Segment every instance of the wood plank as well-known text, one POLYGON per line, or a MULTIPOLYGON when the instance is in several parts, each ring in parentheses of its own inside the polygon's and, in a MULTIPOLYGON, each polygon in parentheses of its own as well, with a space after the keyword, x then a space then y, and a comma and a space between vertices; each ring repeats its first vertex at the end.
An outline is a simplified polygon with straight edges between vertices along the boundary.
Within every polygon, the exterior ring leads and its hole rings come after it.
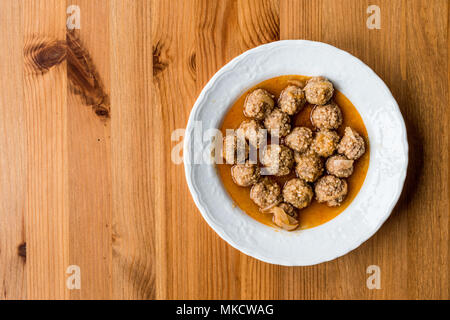
POLYGON ((112 240, 111 193, 111 149, 110 138, 111 134, 110 117, 96 114, 97 103, 106 103, 108 109, 108 102, 98 102, 104 100, 103 95, 110 95, 110 25, 109 20, 110 12, 109 3, 101 0, 69 0, 65 5, 77 5, 80 9, 81 28, 71 31, 67 37, 69 54, 67 75, 68 81, 67 116, 68 136, 69 204, 70 215, 69 220, 69 264, 80 266, 82 281, 81 290, 70 290, 70 299, 111 299, 111 260, 112 240), (99 82, 99 90, 90 90, 92 79, 99 82), (86 85, 80 85, 75 79, 80 80, 79 75, 84 73, 88 75, 83 81, 86 85))
POLYGON ((0 97, 0 202, 0 299, 26 299, 26 246, 25 223, 25 205, 24 200, 27 194, 26 185, 27 166, 26 129, 25 123, 26 115, 25 106, 23 102, 23 80, 22 25, 21 21, 22 3, 12 0, 0 2, 0 30, 6 30, 0 40, 0 50, 5 53, 0 60, 0 86, 2 90, 0 97))
POLYGON ((27 297, 31 299, 59 299, 68 297, 65 281, 65 271, 69 261, 68 244, 69 239, 68 174, 67 123, 67 75, 66 64, 63 60, 65 51, 60 42, 65 40, 66 5, 64 1, 52 0, 23 0, 22 22, 24 38, 25 67, 23 76, 24 80, 24 96, 23 103, 26 109, 27 182, 26 212, 27 274, 27 297))
POLYGON ((151 20, 150 1, 114 0, 110 2, 111 10, 111 48, 110 52, 111 88, 111 138, 112 160, 112 208, 113 230, 112 293, 115 299, 154 299, 156 295, 156 270, 158 262, 155 258, 155 213, 153 209, 153 203, 155 195, 155 174, 161 175, 161 168, 156 167, 158 163, 155 159, 160 157, 161 152, 158 144, 153 144, 156 137, 152 131, 156 111, 153 105, 151 92, 152 74, 151 20))
POLYGON ((154 191, 154 204, 156 219, 155 233, 157 246, 157 299, 193 298, 204 294, 207 290, 208 284, 202 280, 203 275, 198 273, 197 260, 201 253, 205 253, 194 239, 198 239, 197 227, 201 222, 189 195, 185 181, 183 168, 180 164, 176 165, 171 161, 171 148, 180 141, 171 142, 172 130, 185 127, 190 108, 195 98, 195 74, 196 62, 194 30, 195 24, 194 18, 196 9, 194 1, 155 1, 151 2, 152 43, 153 61, 153 79, 152 84, 153 106, 152 132, 154 147, 157 152, 154 157, 153 178, 150 180, 154 191), (199 286, 203 288, 200 293, 199 286))
POLYGON ((408 99, 407 116, 414 125, 414 138, 412 144, 415 166, 410 177, 416 177, 407 190, 408 194, 407 214, 408 222, 408 298, 449 299, 449 255, 449 229, 444 227, 449 225, 449 174, 448 167, 444 165, 449 163, 448 153, 439 150, 448 150, 449 145, 448 96, 448 63, 448 37, 449 1, 435 1, 432 6, 428 1, 406 2, 408 28, 407 33, 407 70, 408 82, 407 95, 408 99))

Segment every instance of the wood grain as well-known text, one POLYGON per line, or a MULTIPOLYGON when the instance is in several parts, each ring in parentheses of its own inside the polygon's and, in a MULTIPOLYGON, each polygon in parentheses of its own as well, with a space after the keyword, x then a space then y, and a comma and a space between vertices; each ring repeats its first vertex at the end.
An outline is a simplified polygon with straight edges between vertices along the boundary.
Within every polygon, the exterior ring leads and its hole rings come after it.
POLYGON ((0 61, 0 221, 0 299, 449 299, 449 294, 449 133, 449 5, 447 0, 380 0, 376 3, 366 0, 174 0, 170 1, 154 0, 5 0, 0 2, 0 24, 5 36, 0 39, 2 54, 0 61), (172 150, 183 139, 173 131, 184 128, 194 101, 205 84, 217 70, 237 55, 255 46, 280 39, 308 39, 326 42, 352 53, 366 63, 386 82, 399 104, 407 125, 410 148, 410 162, 404 192, 392 215, 375 236, 346 256, 317 266, 292 268, 270 265, 246 256, 229 246, 209 228, 194 205, 185 181, 183 165, 172 161, 172 150), (66 35, 67 6, 79 5, 81 12, 81 29, 66 35), (381 269, 381 290, 369 290, 366 286, 366 267, 377 264, 381 269), (68 265, 81 266, 81 290, 69 290, 66 286, 68 265), (381 30, 366 28, 367 6, 377 4, 381 10, 381 30))

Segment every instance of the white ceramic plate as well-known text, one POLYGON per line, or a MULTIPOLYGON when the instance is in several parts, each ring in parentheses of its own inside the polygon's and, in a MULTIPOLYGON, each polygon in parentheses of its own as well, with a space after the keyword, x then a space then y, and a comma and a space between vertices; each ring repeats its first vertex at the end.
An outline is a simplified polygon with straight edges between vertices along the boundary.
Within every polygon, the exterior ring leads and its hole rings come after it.
POLYGON ((397 104, 384 82, 363 62, 346 52, 324 43, 302 40, 288 40, 275 42, 254 48, 235 58, 216 73, 203 89, 190 113, 184 144, 184 163, 187 182, 196 205, 207 222, 219 235, 232 246, 250 256, 269 263, 291 266, 303 266, 316 264, 337 258, 358 247, 378 230, 390 214, 400 195, 405 180, 408 158, 408 147, 405 125, 397 104), (202 121, 203 132, 210 128, 219 128, 224 116, 235 100, 251 87, 269 78, 293 74, 313 76, 321 75, 330 79, 336 88, 348 98, 358 110, 367 128, 371 148, 369 169, 364 183, 359 193, 345 211, 327 223, 311 229, 289 232, 269 227, 256 221, 235 206, 224 188, 213 164, 194 164, 193 158, 200 155, 195 150, 210 148, 210 142, 194 139, 194 121, 202 121))

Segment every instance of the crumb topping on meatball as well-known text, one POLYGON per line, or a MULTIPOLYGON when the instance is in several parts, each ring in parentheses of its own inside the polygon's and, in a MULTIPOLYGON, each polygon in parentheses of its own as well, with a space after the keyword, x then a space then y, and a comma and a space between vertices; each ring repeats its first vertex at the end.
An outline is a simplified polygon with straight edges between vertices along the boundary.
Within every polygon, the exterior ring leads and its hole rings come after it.
POLYGON ((281 92, 278 101, 278 105, 282 111, 291 116, 297 113, 302 109, 306 102, 304 91, 300 87, 292 85, 289 85, 281 92))
POLYGON ((267 145, 263 152, 261 162, 266 168, 270 174, 278 176, 283 176, 289 174, 294 164, 294 156, 292 151, 287 146, 275 144, 271 144, 267 145))
POLYGON ((250 191, 250 197, 254 203, 264 210, 267 210, 281 202, 281 189, 279 185, 274 181, 267 177, 263 177, 260 181, 253 185, 250 191))
POLYGON ((248 157, 249 153, 249 147, 245 139, 239 138, 234 134, 229 134, 224 137, 223 141, 222 150, 222 155, 225 160, 227 164, 244 163, 248 157))
POLYGON ((297 162, 295 169, 297 176, 307 182, 313 182, 317 180, 321 176, 323 172, 323 164, 322 160, 318 155, 314 154, 302 154, 298 156, 296 163, 297 162))
POLYGON ((311 144, 313 139, 313 134, 311 130, 309 128, 305 127, 295 127, 285 138, 285 143, 287 146, 295 151, 302 153, 307 151, 311 144))
POLYGON ((317 128, 322 129, 337 129, 342 123, 343 119, 341 110, 337 104, 333 102, 329 102, 328 104, 324 105, 316 105, 313 109, 311 113, 311 121, 313 125, 317 128))
POLYGON ((327 103, 331 98, 334 92, 334 89, 332 83, 324 77, 312 77, 307 83, 304 89, 305 93, 306 99, 310 104, 323 105, 327 103))
POLYGON ((284 201, 290 204, 299 209, 301 209, 309 205, 313 197, 313 191, 311 187, 304 181, 298 178, 294 178, 286 182, 283 188, 282 192, 284 201))
POLYGON ((248 119, 250 120, 244 120, 240 125, 238 129, 242 131, 243 135, 247 141, 251 144, 257 147, 261 144, 263 144, 266 139, 266 133, 264 127, 257 121, 253 119, 248 119))
POLYGON ((350 160, 345 157, 346 156, 340 155, 335 155, 327 159, 326 164, 326 168, 328 173, 340 178, 346 178, 350 176, 353 172, 353 166, 354 160, 350 160))
POLYGON ((234 182, 238 185, 243 187, 247 187, 253 185, 259 180, 260 176, 260 168, 255 164, 251 164, 248 160, 243 164, 237 164, 231 167, 231 175, 234 182))
POLYGON ((290 133, 291 127, 290 119, 289 115, 285 113, 278 108, 276 108, 264 119, 264 125, 265 127, 271 135, 278 135, 279 137, 283 137, 290 133))
POLYGON ((321 130, 316 133, 313 141, 312 148, 318 155, 324 157, 328 157, 332 155, 336 149, 338 145, 340 139, 338 135, 335 131, 327 130, 321 130))
POLYGON ((256 89, 247 95, 246 99, 244 103, 244 108, 243 112, 246 117, 254 118, 260 120, 264 119, 273 109, 275 104, 274 99, 276 97, 264 89, 256 89))
POLYGON ((352 160, 356 160, 360 158, 365 152, 365 144, 364 140, 356 131, 349 127, 345 127, 345 133, 338 146, 338 153, 345 155, 348 159, 352 160))
POLYGON ((346 196, 348 191, 347 182, 344 180, 336 177, 332 175, 326 175, 319 179, 315 186, 316 200, 320 203, 325 203, 329 206, 340 206, 344 200, 346 196))

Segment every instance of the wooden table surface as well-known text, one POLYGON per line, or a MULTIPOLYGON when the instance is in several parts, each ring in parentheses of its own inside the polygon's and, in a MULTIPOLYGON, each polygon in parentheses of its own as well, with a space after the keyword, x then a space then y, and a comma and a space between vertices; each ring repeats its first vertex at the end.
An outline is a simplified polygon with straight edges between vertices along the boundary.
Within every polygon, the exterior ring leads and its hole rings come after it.
POLYGON ((449 31, 449 2, 445 0, 338 0, 196 0, 192 1, 158 0, 1 0, 0 5, 0 89, 0 299, 309 299, 449 299, 449 294, 449 31), (178 128, 184 128, 194 101, 207 81, 221 66, 249 48, 280 39, 309 39, 325 42, 347 51, 364 61, 386 82, 399 104, 407 125, 410 148, 410 162, 404 191, 392 215, 374 237, 349 254, 333 261, 310 267, 284 267, 267 264, 246 256, 228 245, 209 228, 194 205, 185 180, 183 165, 171 163, 171 150, 179 141, 171 141, 171 133, 178 128), (66 31, 67 7, 72 4, 80 7, 81 29, 70 33, 66 31), (375 264, 381 269, 381 289, 368 290, 366 268, 375 264), (81 271, 81 289, 70 290, 66 285, 69 265, 78 265, 81 271), (381 29, 367 29, 368 5, 378 5, 381 16, 381 29))

